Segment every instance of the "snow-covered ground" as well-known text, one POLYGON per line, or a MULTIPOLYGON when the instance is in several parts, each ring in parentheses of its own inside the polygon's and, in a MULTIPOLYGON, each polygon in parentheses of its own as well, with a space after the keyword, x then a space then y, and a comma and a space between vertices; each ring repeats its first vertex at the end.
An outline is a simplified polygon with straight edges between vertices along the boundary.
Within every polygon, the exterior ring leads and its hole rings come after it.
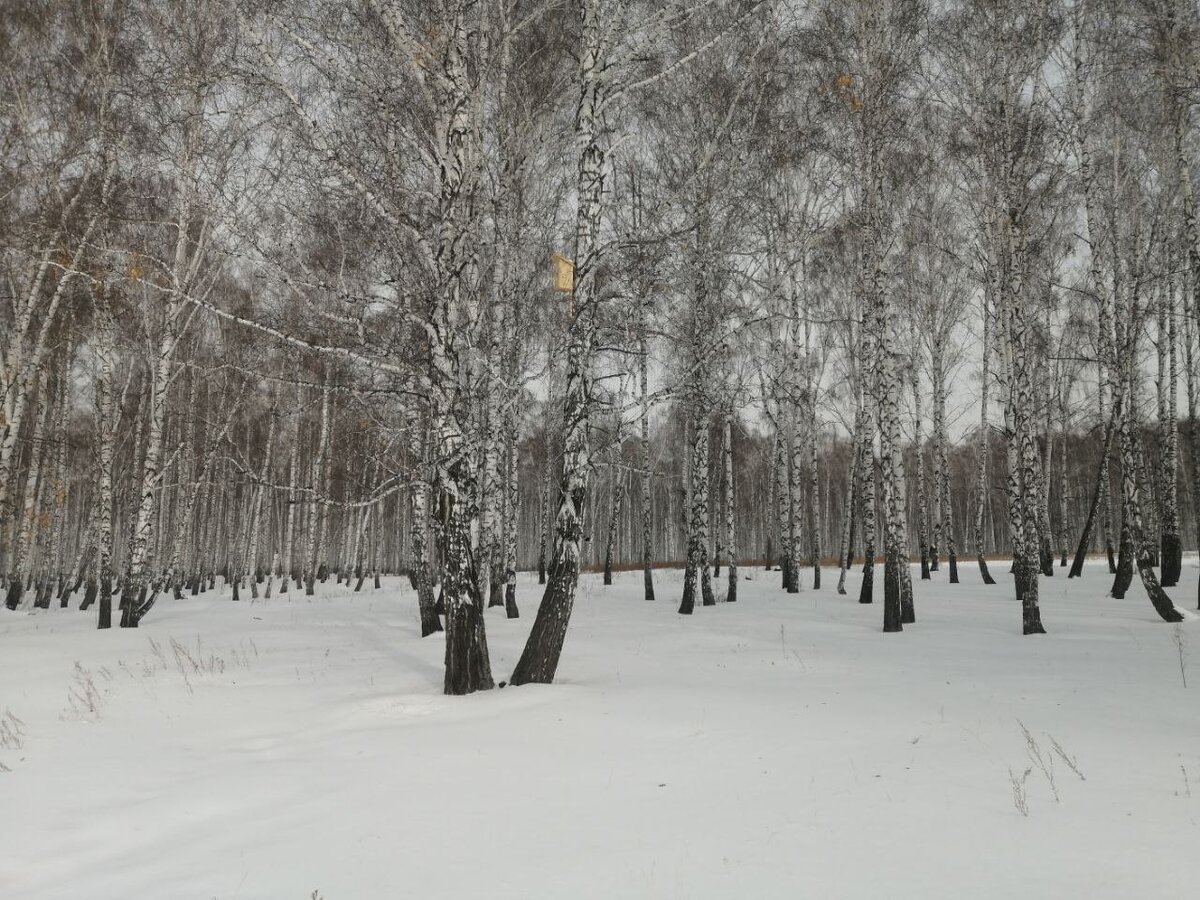
MULTIPOLYGON (((1105 598, 1109 576, 1097 565, 1071 583, 1060 573, 1042 586, 1046 636, 1024 638, 1007 575, 989 590, 967 564, 961 586, 917 584, 918 624, 895 636, 881 633, 881 606, 865 607, 835 592, 836 574, 827 570, 825 590, 781 594, 776 573, 748 572, 737 602, 678 617, 679 572, 658 572, 658 603, 640 600, 640 573, 621 573, 611 589, 585 575, 556 685, 504 689, 460 699, 440 695, 442 642, 418 637, 414 596, 398 579, 357 595, 327 585, 325 595, 233 604, 225 593, 158 604, 139 631, 93 631, 93 616, 72 610, 0 615, 0 896, 12 900, 250 900, 416 898, 1185 897, 1200 894, 1200 625, 1192 615, 1178 630, 1158 620, 1138 586, 1124 602, 1105 598), (1010 772, 1023 781, 1027 816, 1017 810, 1010 772), (1193 659, 1182 684, 1177 635, 1193 659), (1047 769, 1033 761, 1022 722, 1047 769)), ((526 635, 538 596, 532 579, 522 579, 520 621, 491 610, 488 625, 495 677, 507 679, 526 635)), ((1196 561, 1175 593, 1180 606, 1195 607, 1196 561)))

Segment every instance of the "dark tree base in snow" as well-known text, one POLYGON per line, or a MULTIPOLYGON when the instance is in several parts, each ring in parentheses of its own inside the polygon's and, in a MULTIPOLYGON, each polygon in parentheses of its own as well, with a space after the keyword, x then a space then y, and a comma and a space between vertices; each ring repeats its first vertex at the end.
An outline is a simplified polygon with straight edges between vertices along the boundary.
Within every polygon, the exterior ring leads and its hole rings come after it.
POLYGON ((447 614, 444 693, 448 695, 464 695, 478 691, 493 689, 494 683, 491 672, 482 610, 476 602, 455 603, 447 614))
POLYGON ((1027 560, 1014 567, 1014 581, 1017 599, 1021 603, 1022 611, 1023 635, 1040 634, 1046 633, 1041 621, 1037 589, 1037 569, 1032 561, 1027 560))
POLYGON ((957 558, 956 554, 952 553, 948 555, 949 576, 948 583, 953 584, 958 584, 959 580, 957 558))
POLYGON ((140 621, 153 605, 157 595, 157 589, 147 600, 148 587, 143 585, 135 592, 131 583, 127 583, 121 592, 120 599, 121 618, 119 623, 121 628, 137 628, 140 621))
POLYGON ((426 637, 432 634, 443 630, 428 573, 427 564, 421 564, 418 571, 410 571, 410 577, 418 596, 418 603, 421 625, 422 637, 426 637))
POLYGON ((1121 542, 1120 551, 1111 593, 1112 597, 1116 599, 1123 599, 1132 582, 1133 576, 1133 549, 1130 541, 1123 538, 1121 542))
POLYGON ((899 581, 895 574, 893 565, 885 558, 884 571, 884 597, 883 601, 884 613, 883 631, 887 633, 903 631, 900 586, 899 581))
POLYGON ((728 569, 728 584, 726 602, 737 602, 738 568, 736 564, 731 564, 728 569))
POLYGON ((1143 585, 1155 610, 1165 622, 1174 623, 1183 621, 1184 617, 1176 608, 1160 584, 1148 556, 1144 556, 1139 562, 1138 569, 1143 585))
POLYGON ((6 593, 5 604, 6 608, 10 610, 15 610, 19 607, 24 591, 23 579, 13 576, 9 581, 8 589, 6 593))
POLYGON ((787 593, 792 594, 800 592, 800 574, 799 567, 794 561, 789 560, 784 572, 784 586, 787 593))
POLYGON ((98 586, 95 579, 88 579, 86 587, 83 601, 79 607, 80 611, 86 611, 92 606, 96 599, 98 594, 98 586))
POLYGON ((499 580, 494 577, 489 586, 489 595, 488 608, 503 607, 505 602, 504 599, 504 584, 499 580))
POLYGON ((990 574, 989 568, 986 560, 983 555, 979 555, 977 559, 983 583, 987 585, 993 585, 996 583, 994 578, 990 574))
POLYGON ((649 563, 645 563, 643 568, 644 582, 644 599, 648 601, 655 601, 655 596, 652 569, 649 563))
POLYGON ((532 683, 552 683, 555 676, 572 610, 579 569, 573 561, 560 559, 555 562, 526 645, 510 680, 513 685, 532 683))
POLYGON ((1162 587, 1172 587, 1178 584, 1182 566, 1182 549, 1179 534, 1163 534, 1161 541, 1161 573, 1160 582, 1162 587))
POLYGON ((681 615, 690 615, 694 612, 696 588, 696 570, 694 566, 688 565, 685 569, 685 573, 681 603, 678 612, 681 615))
POLYGON ((113 592, 110 580, 102 580, 100 585, 99 594, 98 621, 98 629, 107 629, 111 627, 112 621, 112 602, 113 592))
POLYGON ((859 604, 869 604, 873 602, 873 589, 874 563, 868 562, 864 565, 863 572, 863 579, 860 587, 859 604))

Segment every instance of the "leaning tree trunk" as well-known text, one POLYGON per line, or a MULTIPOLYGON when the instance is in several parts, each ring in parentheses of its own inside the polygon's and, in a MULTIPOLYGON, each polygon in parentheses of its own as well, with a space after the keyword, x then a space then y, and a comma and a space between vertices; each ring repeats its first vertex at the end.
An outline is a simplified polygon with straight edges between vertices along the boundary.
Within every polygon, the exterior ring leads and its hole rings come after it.
POLYGON ((1125 507, 1128 512, 1130 539, 1135 548, 1137 569, 1152 606, 1165 622, 1178 622, 1183 620, 1183 616, 1175 607, 1162 588, 1154 572, 1150 547, 1145 538, 1141 517, 1138 483, 1136 476, 1136 451, 1133 434, 1134 428, 1132 421, 1135 417, 1132 402, 1127 402, 1125 413, 1122 417, 1121 435, 1122 479, 1125 507))
POLYGON ((29 451, 29 465, 25 480, 22 503, 14 525, 14 551, 10 566, 8 589, 5 598, 5 605, 10 610, 15 610, 20 606, 28 577, 27 565, 30 548, 34 540, 34 532, 38 524, 37 501, 41 485, 41 474, 46 447, 45 433, 52 411, 48 381, 49 373, 45 372, 38 385, 34 426, 29 451))
POLYGON ((165 429, 165 417, 171 378, 171 371, 176 339, 171 328, 166 327, 160 340, 149 391, 145 445, 133 533, 120 604, 122 613, 120 628, 136 627, 154 600, 143 602, 142 597, 149 574, 155 497, 161 482, 161 468, 165 429))
POLYGON ((567 380, 564 395, 562 482, 555 526, 555 546, 549 581, 528 640, 511 678, 513 684, 553 682, 565 640, 579 577, 580 551, 591 464, 589 424, 592 403, 591 362, 596 340, 597 267, 600 261, 600 226, 603 198, 605 155, 601 142, 600 113, 605 96, 606 39, 595 2, 580 3, 581 25, 579 62, 580 96, 575 122, 579 162, 577 183, 576 268, 567 351, 567 380))
MULTIPOLYGON (((1088 109, 1086 86, 1091 81, 1093 72, 1092 57, 1086 53, 1085 26, 1085 3, 1076 3, 1073 7, 1073 66, 1072 101, 1075 128, 1074 134, 1079 162, 1079 174, 1084 200, 1085 223, 1090 247, 1089 270, 1092 287, 1099 299, 1097 318, 1098 329, 1097 362, 1099 421, 1109 422, 1108 398, 1114 395, 1111 368, 1113 363, 1112 326, 1114 298, 1105 284, 1101 254, 1105 244, 1100 238, 1099 221, 1100 197, 1091 151, 1090 128, 1093 117, 1088 109)), ((1112 540, 1112 504, 1107 449, 1099 466, 1102 533, 1104 547, 1111 572, 1116 573, 1112 540)), ((1072 574, 1079 574, 1073 565, 1072 574)), ((1077 565, 1082 563, 1077 555, 1077 565)))
MULTIPOLYGON (((1138 476, 1136 452, 1127 459, 1124 452, 1124 431, 1128 424, 1132 412, 1129 408, 1136 398, 1125 374, 1126 357, 1136 352, 1136 325, 1133 321, 1132 311, 1125 313, 1118 302, 1113 322, 1114 348, 1112 359, 1112 394, 1120 394, 1124 400, 1124 414, 1120 422, 1121 450, 1121 525, 1116 570, 1110 594, 1117 599, 1123 599, 1133 580, 1136 551, 1132 519, 1131 497, 1136 496, 1138 476), (1130 479, 1133 486, 1132 494, 1127 483, 1130 479)), ((1122 260, 1116 259, 1112 273, 1113 295, 1119 302, 1123 297, 1131 305, 1137 303, 1136 271, 1138 266, 1136 249, 1131 248, 1132 262, 1128 265, 1135 277, 1128 280, 1129 295, 1122 293, 1127 283, 1123 277, 1122 260)))
MULTIPOLYGON (((1177 408, 1178 396, 1177 315, 1174 277, 1169 273, 1163 306, 1167 325, 1165 338, 1168 345, 1168 378, 1162 471, 1163 487, 1163 508, 1161 542, 1161 583, 1164 588, 1178 584, 1182 566, 1182 549, 1178 500, 1178 435, 1177 408)), ((1160 344, 1165 335, 1159 334, 1160 344)))
POLYGON ((1097 474, 1092 497, 1071 568, 1068 574, 1069 578, 1080 577, 1090 542, 1092 532, 1107 480, 1105 476, 1107 465, 1123 408, 1120 396, 1118 396, 1109 419, 1105 424, 1105 429, 1101 447, 1101 462, 1097 474))
POLYGON ((1123 505, 1124 510, 1123 535, 1127 533, 1131 548, 1128 556, 1135 557, 1136 568, 1153 607, 1164 621, 1173 623, 1183 621, 1183 615, 1176 609, 1155 575, 1150 543, 1146 539, 1142 518, 1139 492, 1137 452, 1135 435, 1138 427, 1134 379, 1134 365, 1136 358, 1137 321, 1131 313, 1128 329, 1118 329, 1118 348, 1121 352, 1120 363, 1120 382, 1125 407, 1122 415, 1120 428, 1123 505), (1121 331, 1125 331, 1124 340, 1120 340, 1121 331))

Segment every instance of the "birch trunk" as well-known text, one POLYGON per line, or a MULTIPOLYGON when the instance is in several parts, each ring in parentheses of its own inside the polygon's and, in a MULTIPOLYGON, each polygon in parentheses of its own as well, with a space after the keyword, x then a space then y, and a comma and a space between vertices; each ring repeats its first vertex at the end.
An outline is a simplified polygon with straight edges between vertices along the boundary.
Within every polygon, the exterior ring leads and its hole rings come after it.
POLYGON ((639 297, 638 302, 638 370, 640 395, 639 412, 641 516, 641 541, 644 595, 644 600, 653 601, 655 597, 652 569, 653 559, 653 520, 651 475, 652 461, 650 445, 648 371, 648 337, 647 302, 639 297))
POLYGON ((738 572, 737 549, 735 521, 735 495, 732 445, 733 425, 733 411, 731 403, 726 409, 724 416, 722 450, 725 486, 725 504, 724 508, 725 528, 725 542, 728 561, 728 582, 726 602, 737 602, 738 572))
POLYGON ((614 37, 600 22, 600 8, 596 0, 578 0, 581 25, 579 55, 579 94, 575 123, 575 141, 578 152, 577 203, 575 246, 576 268, 567 343, 563 428, 563 462, 550 577, 528 640, 511 678, 513 684, 553 682, 571 616, 579 574, 585 505, 588 494, 591 463, 589 421, 592 400, 591 371, 595 340, 597 291, 596 269, 600 261, 600 228, 604 190, 605 151, 602 144, 600 112, 607 93, 609 43, 614 37))
POLYGON ((1161 539, 1161 583, 1164 588, 1176 585, 1181 574, 1182 564, 1182 549, 1178 500, 1178 425, 1177 416, 1178 390, 1177 313, 1175 276, 1168 265, 1169 273, 1162 303, 1166 325, 1165 336, 1160 330, 1159 341, 1167 344, 1167 373, 1168 383, 1165 406, 1166 417, 1162 425, 1164 431, 1162 471, 1163 483, 1163 509, 1161 539))
POLYGON ((937 523, 939 547, 944 547, 949 571, 948 583, 959 584, 957 554, 951 498, 948 453, 948 439, 946 431, 946 398, 944 349, 942 345, 943 338, 939 335, 935 343, 932 356, 933 404, 933 422, 936 468, 936 493, 938 508, 937 523))
POLYGON ((920 556, 921 580, 931 580, 931 556, 936 559, 939 537, 940 521, 935 519, 932 547, 928 540, 928 521, 924 453, 922 429, 922 399, 919 371, 914 359, 911 376, 914 401, 914 453, 917 471, 918 546, 920 556))

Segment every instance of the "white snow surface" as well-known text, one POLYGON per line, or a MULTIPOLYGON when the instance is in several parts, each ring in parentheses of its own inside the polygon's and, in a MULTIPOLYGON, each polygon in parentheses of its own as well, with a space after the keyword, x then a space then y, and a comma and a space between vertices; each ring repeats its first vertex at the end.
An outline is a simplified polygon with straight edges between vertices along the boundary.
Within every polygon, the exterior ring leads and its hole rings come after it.
MULTIPOLYGON (((443 640, 419 637, 414 593, 398 578, 356 594, 328 583, 312 599, 297 593, 235 604, 220 590, 180 601, 161 600, 138 630, 95 631, 94 616, 71 609, 0 614, 0 896, 9 900, 373 900, 377 898, 884 898, 1195 897, 1200 885, 1200 624, 1192 613, 1179 629, 1159 621, 1138 585, 1121 602, 1108 598, 1107 570, 1093 563, 1073 582, 1060 570, 1042 583, 1045 636, 1023 637, 1006 565, 992 563, 999 585, 983 587, 974 564, 965 563, 960 585, 915 582, 918 623, 899 634, 881 633, 882 606, 857 604, 858 572, 838 597, 835 570, 825 570, 823 590, 783 594, 777 572, 743 571, 738 601, 679 617, 680 572, 656 572, 657 603, 641 600, 641 572, 620 573, 612 588, 584 575, 556 684, 497 689, 463 698, 441 696, 443 640), (1016 810, 1011 779, 1033 766, 1025 781, 1028 816, 1016 810), (1058 793, 1030 757, 1022 722, 1037 742, 1058 793), (1177 635, 1191 658, 1182 684, 1177 635)), ((488 633, 496 681, 508 679, 541 597, 534 578, 521 575, 519 621, 489 610, 488 633)), ((1192 557, 1174 594, 1181 609, 1195 607, 1197 567, 1192 557)))

